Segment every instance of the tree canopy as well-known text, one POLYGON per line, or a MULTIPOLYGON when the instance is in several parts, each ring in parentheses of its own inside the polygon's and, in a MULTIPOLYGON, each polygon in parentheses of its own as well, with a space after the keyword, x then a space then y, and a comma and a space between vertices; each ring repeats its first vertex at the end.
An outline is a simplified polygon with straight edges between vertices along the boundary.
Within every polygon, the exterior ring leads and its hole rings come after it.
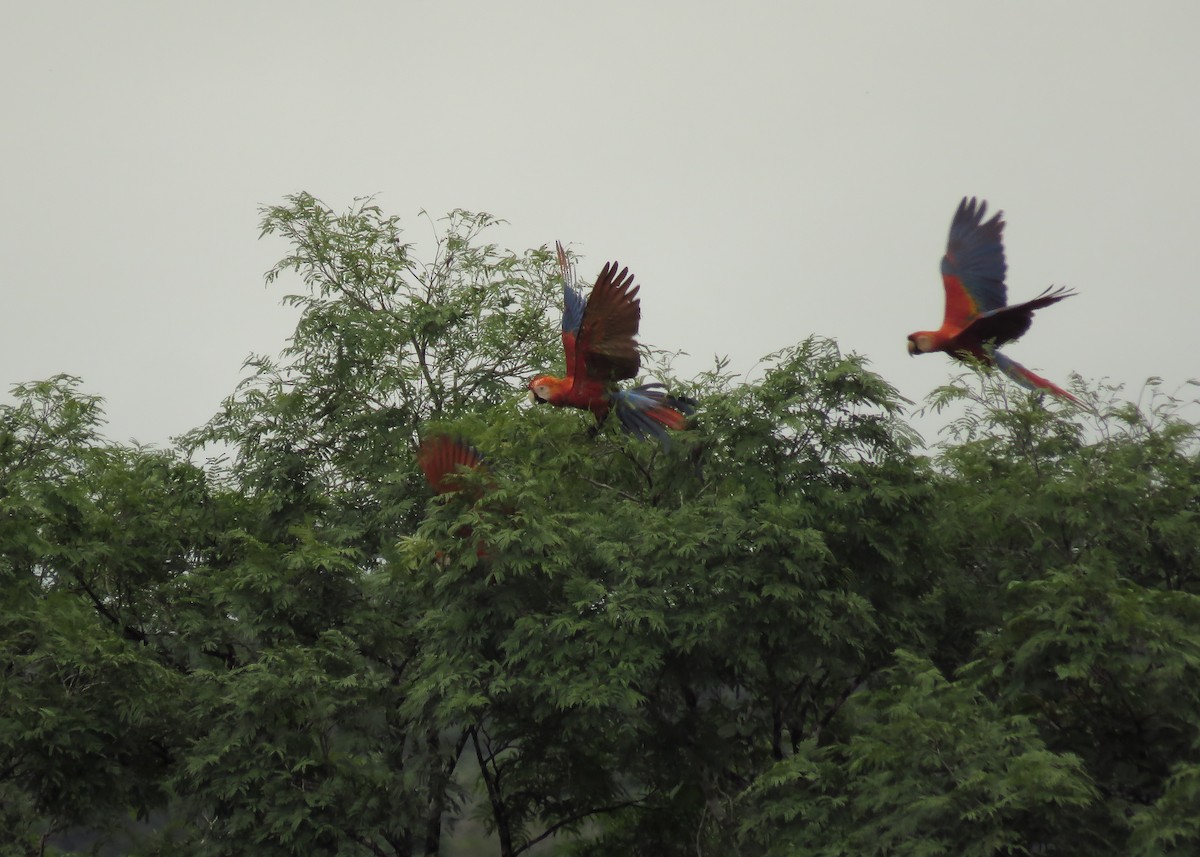
POLYGON ((397 220, 366 199, 339 214, 305 193, 263 210, 263 230, 290 248, 267 279, 298 273, 298 327, 279 358, 252 357, 247 378, 208 422, 163 451, 105 440, 102 403, 70 375, 16 386, 0 423, 0 854, 111 853, 194 855, 810 855, 1190 854, 1200 850, 1200 449, 1182 403, 1162 393, 1139 405, 1075 384, 1092 411, 1048 401, 972 372, 932 394, 928 408, 948 408, 949 435, 927 450, 908 422, 909 404, 860 358, 815 335, 768 355, 754 378, 733 377, 722 363, 693 379, 676 379, 662 360, 653 373, 700 403, 690 428, 664 447, 592 425, 589 414, 524 405, 527 378, 560 365, 557 264, 547 247, 516 253, 487 242, 494 217, 458 211, 439 221, 431 260, 421 262, 397 220), (487 465, 458 475, 465 489, 433 495, 415 459, 420 439, 441 432, 469 438, 487 465))

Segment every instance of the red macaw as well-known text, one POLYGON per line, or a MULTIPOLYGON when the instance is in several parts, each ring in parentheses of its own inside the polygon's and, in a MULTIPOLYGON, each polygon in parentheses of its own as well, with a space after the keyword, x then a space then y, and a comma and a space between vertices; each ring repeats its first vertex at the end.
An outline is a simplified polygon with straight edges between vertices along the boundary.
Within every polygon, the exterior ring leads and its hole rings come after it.
POLYGON ((957 209, 950 228, 947 250, 941 264, 945 295, 945 313, 942 325, 937 331, 918 331, 907 337, 909 355, 941 351, 959 360, 967 355, 988 365, 994 365, 1020 385, 1032 390, 1045 390, 1076 403, 1076 397, 999 352, 998 347, 1022 336, 1030 328, 1033 312, 1076 294, 1063 288, 1048 289, 1034 299, 1017 305, 1006 305, 1006 264, 1002 240, 1003 212, 998 212, 984 223, 987 202, 964 198, 957 209))
POLYGON ((627 268, 618 269, 618 262, 606 263, 585 302, 561 243, 556 243, 564 290, 564 310, 562 320, 562 337, 566 361, 566 378, 542 374, 531 380, 528 387, 532 401, 590 410, 601 424, 611 409, 615 411, 624 429, 640 438, 653 435, 663 443, 667 442, 666 429, 680 430, 686 428, 686 416, 694 411, 690 400, 669 395, 660 384, 647 384, 631 389, 619 389, 616 382, 633 378, 639 373, 640 359, 636 340, 640 319, 639 287, 634 285, 627 268))

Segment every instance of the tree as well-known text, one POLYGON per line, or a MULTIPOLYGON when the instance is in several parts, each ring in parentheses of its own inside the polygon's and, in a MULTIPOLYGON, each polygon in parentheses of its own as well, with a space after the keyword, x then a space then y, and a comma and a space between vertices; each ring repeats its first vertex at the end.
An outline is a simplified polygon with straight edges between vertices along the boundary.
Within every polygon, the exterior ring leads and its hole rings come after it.
POLYGON ((127 854, 450 854, 467 825, 483 825, 490 854, 843 854, 1192 853, 1198 843, 1200 472, 1195 423, 1170 399, 1141 408, 1090 395, 1095 415, 1057 408, 974 375, 938 391, 930 405, 960 408, 941 447, 926 453, 904 417, 907 403, 861 359, 816 336, 768 356, 758 377, 732 378, 721 364, 689 382, 654 373, 702 403, 690 429, 660 449, 576 413, 522 406, 526 377, 558 360, 556 265, 545 248, 515 254, 483 241, 495 219, 458 211, 439 222, 430 264, 401 239, 400 222, 364 200, 339 214, 304 193, 263 211, 263 234, 285 237, 291 249, 267 278, 299 273, 298 327, 281 359, 252 358, 250 375, 211 421, 163 452, 104 441, 101 404, 69 376, 15 388, 16 403, 0 408, 0 822, 14 854, 80 850, 106 839, 127 854), (420 437, 436 431, 463 435, 484 452, 486 466, 459 475, 460 490, 432 496, 413 457, 420 437))
POLYGON ((1144 411, 1130 405, 1108 407, 1092 428, 1049 412, 1028 396, 1011 399, 991 381, 979 393, 959 384, 942 391, 934 404, 965 398, 970 403, 938 457, 940 507, 930 523, 944 563, 933 600, 952 623, 924 653, 906 652, 847 708, 842 741, 813 745, 769 774, 750 794, 757 806, 744 825, 747 837, 778 853, 842 854, 1186 853, 1196 848, 1195 808, 1181 809, 1193 786, 1197 732, 1194 694, 1197 653, 1195 575, 1200 554, 1194 548, 1197 481, 1196 427, 1181 418, 1177 402, 1163 401, 1144 411))
POLYGON ((0 407, 0 648, 5 680, 0 685, 0 800, 4 808, 4 827, 29 848, 48 833, 78 825, 108 830, 125 813, 144 814, 163 800, 171 758, 180 748, 178 700, 183 681, 172 645, 173 628, 162 595, 171 580, 212 548, 207 535, 215 511, 207 507, 203 473, 171 454, 112 446, 97 438, 102 416, 98 399, 78 392, 78 378, 59 376, 46 382, 15 387, 16 404, 0 407))

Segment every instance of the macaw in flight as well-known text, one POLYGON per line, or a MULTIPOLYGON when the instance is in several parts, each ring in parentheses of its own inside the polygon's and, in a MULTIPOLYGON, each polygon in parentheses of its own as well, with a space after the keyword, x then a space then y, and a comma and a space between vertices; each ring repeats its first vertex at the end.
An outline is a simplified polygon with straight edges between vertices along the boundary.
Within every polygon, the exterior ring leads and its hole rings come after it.
POLYGON ((1030 390, 1045 390, 1078 404, 1078 399, 1067 391, 1034 373, 997 350, 1001 345, 1019 338, 1030 328, 1034 312, 1076 294, 1064 288, 1048 289, 1032 300, 1016 305, 1006 305, 1006 264, 1002 240, 1003 212, 998 212, 985 223, 986 202, 964 197, 952 221, 946 253, 941 263, 945 295, 945 315, 941 327, 935 331, 918 331, 907 336, 907 347, 910 355, 940 351, 961 360, 967 355, 987 365, 994 365, 1014 381, 1030 390))
POLYGON ((683 430, 686 426, 686 416, 694 411, 691 400, 669 395, 660 384, 648 384, 630 389, 620 389, 616 382, 634 378, 641 367, 636 338, 640 320, 639 286, 635 286, 627 268, 618 269, 617 262, 606 263, 585 302, 561 243, 556 242, 558 260, 563 279, 564 309, 562 320, 562 337, 566 361, 566 378, 544 375, 533 378, 528 385, 531 400, 556 406, 568 406, 592 411, 599 426, 613 409, 625 430, 642 439, 652 435, 665 445, 668 441, 666 429, 683 430))

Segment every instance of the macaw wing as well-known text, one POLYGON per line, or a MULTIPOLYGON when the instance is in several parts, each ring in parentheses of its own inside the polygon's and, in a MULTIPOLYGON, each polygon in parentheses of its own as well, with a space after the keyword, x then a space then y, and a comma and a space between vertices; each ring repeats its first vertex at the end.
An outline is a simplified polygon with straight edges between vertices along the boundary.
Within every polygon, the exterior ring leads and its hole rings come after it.
POLYGON ((606 381, 624 380, 635 377, 640 367, 640 359, 635 338, 640 324, 640 301, 636 298, 639 287, 633 284, 633 278, 626 267, 617 272, 617 262, 605 264, 587 300, 575 345, 575 359, 573 365, 568 363, 568 370, 578 386, 588 379, 606 381))
POLYGON ((947 248, 941 264, 946 301, 943 327, 960 330, 978 315, 1001 308, 1006 304, 1006 264, 1002 239, 1004 224, 1002 211, 985 222, 986 202, 977 202, 975 198, 963 198, 951 223, 947 248))
POLYGON ((475 469, 483 463, 483 456, 476 448, 462 440, 445 435, 436 435, 422 441, 417 458, 428 483, 436 493, 441 494, 458 490, 459 486, 454 478, 458 472, 458 468, 475 469))
POLYGON ((582 322, 585 308, 585 301, 581 292, 577 285, 575 272, 561 243, 556 241, 557 256, 563 284, 564 304, 562 320, 562 336, 568 372, 575 362, 575 348, 578 332, 582 322))
POLYGON ((1061 287, 1057 289, 1048 289, 1034 299, 1017 305, 1007 306, 978 315, 968 325, 969 338, 980 343, 990 342, 997 347, 1017 339, 1026 333, 1031 325, 1034 312, 1072 296, 1076 293, 1061 287))

